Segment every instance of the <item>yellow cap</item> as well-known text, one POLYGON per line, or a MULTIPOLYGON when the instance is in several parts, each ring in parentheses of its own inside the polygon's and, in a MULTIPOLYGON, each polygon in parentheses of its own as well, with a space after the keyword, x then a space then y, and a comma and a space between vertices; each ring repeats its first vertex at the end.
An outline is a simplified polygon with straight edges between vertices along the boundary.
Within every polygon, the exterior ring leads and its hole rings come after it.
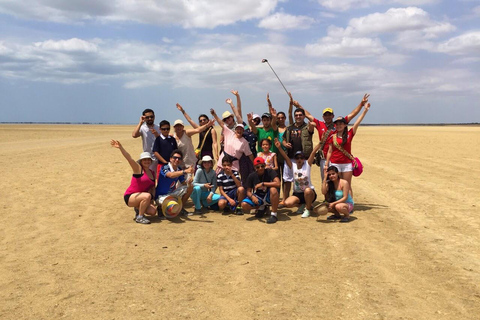
POLYGON ((329 112, 333 114, 333 109, 331 108, 325 108, 323 111, 322 115, 326 113, 327 112, 329 112))

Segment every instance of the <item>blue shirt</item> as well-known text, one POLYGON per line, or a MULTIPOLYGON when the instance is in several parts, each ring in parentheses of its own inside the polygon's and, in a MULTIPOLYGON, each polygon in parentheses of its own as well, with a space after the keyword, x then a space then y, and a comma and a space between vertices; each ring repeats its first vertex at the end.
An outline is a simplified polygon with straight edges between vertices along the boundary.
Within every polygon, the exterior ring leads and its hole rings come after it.
POLYGON ((169 178, 165 175, 170 172, 182 171, 183 169, 181 167, 177 167, 177 170, 174 170, 170 163, 169 163, 162 166, 160 171, 157 185, 156 190, 155 198, 158 198, 158 196, 165 195, 174 191, 177 187, 177 183, 179 180, 182 184, 185 180, 185 176, 183 175, 176 178, 169 178))

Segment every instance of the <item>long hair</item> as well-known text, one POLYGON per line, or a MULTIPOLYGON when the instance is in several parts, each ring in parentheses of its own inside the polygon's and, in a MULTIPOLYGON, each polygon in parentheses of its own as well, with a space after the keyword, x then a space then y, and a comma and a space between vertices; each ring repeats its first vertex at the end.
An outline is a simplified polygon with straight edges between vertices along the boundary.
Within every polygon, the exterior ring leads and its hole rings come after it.
POLYGON ((341 146, 343 146, 346 142, 347 144, 348 136, 348 126, 349 125, 345 124, 345 128, 344 129, 341 137, 342 139, 341 146))
MULTIPOLYGON (((327 180, 327 185, 328 187, 327 192, 325 196, 325 200, 329 203, 335 202, 336 201, 335 192, 336 191, 335 188, 334 182, 330 180, 327 180)), ((338 174, 339 171, 338 171, 337 167, 333 166, 329 166, 327 170, 327 175, 328 173, 328 171, 334 171, 338 174)))

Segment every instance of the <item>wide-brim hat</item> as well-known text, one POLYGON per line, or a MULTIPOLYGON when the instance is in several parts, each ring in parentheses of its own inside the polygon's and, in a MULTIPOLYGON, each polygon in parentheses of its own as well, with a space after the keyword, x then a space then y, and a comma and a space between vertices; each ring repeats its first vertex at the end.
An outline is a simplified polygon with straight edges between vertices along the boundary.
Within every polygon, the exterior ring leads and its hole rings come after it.
POLYGON ((161 205, 163 215, 168 218, 173 218, 177 216, 181 211, 183 206, 181 198, 178 198, 174 196, 168 196, 163 199, 163 201, 161 205))
POLYGON ((198 164, 201 165, 204 163, 202 162, 207 162, 211 161, 214 167, 215 163, 215 161, 210 155, 206 155, 204 156, 203 156, 201 160, 199 160, 198 164))
POLYGON ((232 116, 234 115, 230 112, 228 111, 224 111, 226 112, 223 112, 222 116, 222 120, 223 120, 231 116, 232 116))
POLYGON ((139 163, 140 164, 142 159, 151 159, 153 162, 154 158, 153 160, 151 153, 147 152, 142 152, 140 155, 139 160, 138 158, 137 163, 139 163))
POLYGON ((184 124, 182 120, 178 119, 176 120, 175 121, 173 126, 175 127, 176 125, 180 125, 184 126, 184 124))

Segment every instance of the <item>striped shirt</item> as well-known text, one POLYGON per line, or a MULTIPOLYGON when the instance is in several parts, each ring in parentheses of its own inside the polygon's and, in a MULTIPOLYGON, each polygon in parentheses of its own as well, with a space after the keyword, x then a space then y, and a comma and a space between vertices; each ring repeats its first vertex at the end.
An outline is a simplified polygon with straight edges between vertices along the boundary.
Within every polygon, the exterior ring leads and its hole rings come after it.
MULTIPOLYGON (((226 175, 223 170, 217 175, 217 187, 218 187, 222 186, 224 191, 226 192, 234 189, 237 188, 237 187, 233 178, 226 175)), ((238 171, 232 170, 233 173, 238 180, 240 180, 240 177, 238 171)))

